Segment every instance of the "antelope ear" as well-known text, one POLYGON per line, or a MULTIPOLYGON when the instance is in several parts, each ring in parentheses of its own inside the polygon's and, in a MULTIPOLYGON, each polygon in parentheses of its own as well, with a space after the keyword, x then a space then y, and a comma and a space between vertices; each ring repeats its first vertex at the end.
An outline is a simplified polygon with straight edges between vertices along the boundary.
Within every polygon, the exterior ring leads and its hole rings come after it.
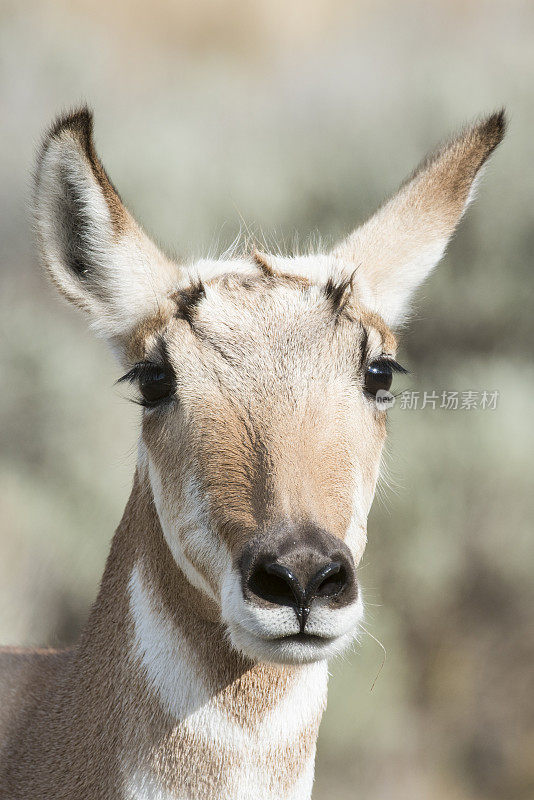
POLYGON ((362 281, 366 304, 383 317, 387 324, 395 326, 404 320, 411 295, 442 257, 448 242, 468 205, 474 197, 476 182, 483 164, 504 136, 506 124, 504 111, 500 111, 461 133, 448 144, 425 160, 392 198, 331 253, 350 268, 358 268, 358 275, 362 281))
POLYGON ((86 107, 59 119, 47 133, 38 160, 35 179, 34 212, 41 257, 52 281, 69 301, 88 312, 97 333, 111 340, 116 347, 142 319, 157 312, 177 281, 178 271, 176 265, 168 261, 132 218, 107 175, 95 151, 92 135, 92 114, 86 107))

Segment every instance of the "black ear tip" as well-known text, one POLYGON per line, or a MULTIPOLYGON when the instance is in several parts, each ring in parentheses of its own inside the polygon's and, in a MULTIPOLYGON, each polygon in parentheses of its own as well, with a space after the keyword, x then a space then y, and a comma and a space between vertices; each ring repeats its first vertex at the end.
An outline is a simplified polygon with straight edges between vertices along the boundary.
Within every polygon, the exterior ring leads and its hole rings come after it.
POLYGON ((40 150, 38 150, 36 168, 34 174, 34 179, 36 187, 39 183, 42 164, 52 142, 61 138, 64 133, 68 132, 78 140, 86 154, 90 154, 93 150, 92 141, 93 119, 93 112, 86 104, 79 107, 65 112, 57 117, 44 135, 40 150))
POLYGON ((480 132, 488 142, 493 150, 502 140, 506 132, 508 125, 508 121, 505 109, 503 107, 486 118, 482 123, 480 127, 480 132))
POLYGON ((58 116, 49 129, 46 139, 58 138, 64 131, 69 131, 83 140, 84 144, 91 140, 93 125, 93 112, 86 104, 80 107, 63 113, 58 116))

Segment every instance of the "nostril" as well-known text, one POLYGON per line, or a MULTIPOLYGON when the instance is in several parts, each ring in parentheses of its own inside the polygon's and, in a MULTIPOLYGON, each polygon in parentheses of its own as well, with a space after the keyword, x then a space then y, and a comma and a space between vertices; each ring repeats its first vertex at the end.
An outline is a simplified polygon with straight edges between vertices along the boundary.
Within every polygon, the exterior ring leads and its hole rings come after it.
POLYGON ((328 577, 323 580, 318 587, 315 593, 316 596, 321 597, 329 597, 341 593, 347 584, 346 574, 344 570, 341 570, 337 575, 328 577))
POLYGON ((307 597, 316 597, 331 598, 339 595, 348 587, 350 580, 347 570, 344 565, 339 562, 331 562, 317 572, 308 585, 307 592, 307 597))
POLYGON ((299 583, 292 571, 277 562, 260 564, 254 568, 247 582, 249 590, 260 598, 279 605, 288 605, 301 604, 303 593, 299 583))

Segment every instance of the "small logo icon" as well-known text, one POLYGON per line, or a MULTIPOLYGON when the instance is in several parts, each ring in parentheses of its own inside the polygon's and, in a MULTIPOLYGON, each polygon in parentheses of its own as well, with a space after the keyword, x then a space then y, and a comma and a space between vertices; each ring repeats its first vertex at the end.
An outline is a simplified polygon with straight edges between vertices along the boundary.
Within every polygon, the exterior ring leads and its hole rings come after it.
POLYGON ((392 407, 395 403, 395 396, 390 392, 385 390, 379 389, 376 393, 375 398, 375 402, 379 410, 385 410, 392 407))

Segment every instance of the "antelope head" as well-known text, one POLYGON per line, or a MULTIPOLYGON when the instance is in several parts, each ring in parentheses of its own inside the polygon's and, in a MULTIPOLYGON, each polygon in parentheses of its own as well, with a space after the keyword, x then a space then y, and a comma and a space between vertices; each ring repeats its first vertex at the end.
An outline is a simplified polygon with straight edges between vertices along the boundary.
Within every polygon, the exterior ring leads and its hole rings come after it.
POLYGON ((139 467, 149 480, 163 535, 176 563, 191 584, 207 596, 228 633, 232 646, 254 660, 289 663, 321 660, 342 650, 356 635, 363 607, 356 571, 366 543, 366 523, 375 490, 386 432, 386 410, 375 400, 378 390, 388 391, 397 370, 395 329, 405 318, 412 293, 435 266, 471 198, 480 168, 504 135, 504 114, 498 113, 467 130, 427 160, 379 211, 331 252, 289 258, 260 253, 225 260, 180 264, 171 261, 150 241, 125 208, 94 150, 91 114, 85 109, 58 120, 47 136, 39 158, 35 192, 36 224, 43 261, 54 283, 65 296, 88 313, 97 332, 110 342, 143 406, 139 467))

